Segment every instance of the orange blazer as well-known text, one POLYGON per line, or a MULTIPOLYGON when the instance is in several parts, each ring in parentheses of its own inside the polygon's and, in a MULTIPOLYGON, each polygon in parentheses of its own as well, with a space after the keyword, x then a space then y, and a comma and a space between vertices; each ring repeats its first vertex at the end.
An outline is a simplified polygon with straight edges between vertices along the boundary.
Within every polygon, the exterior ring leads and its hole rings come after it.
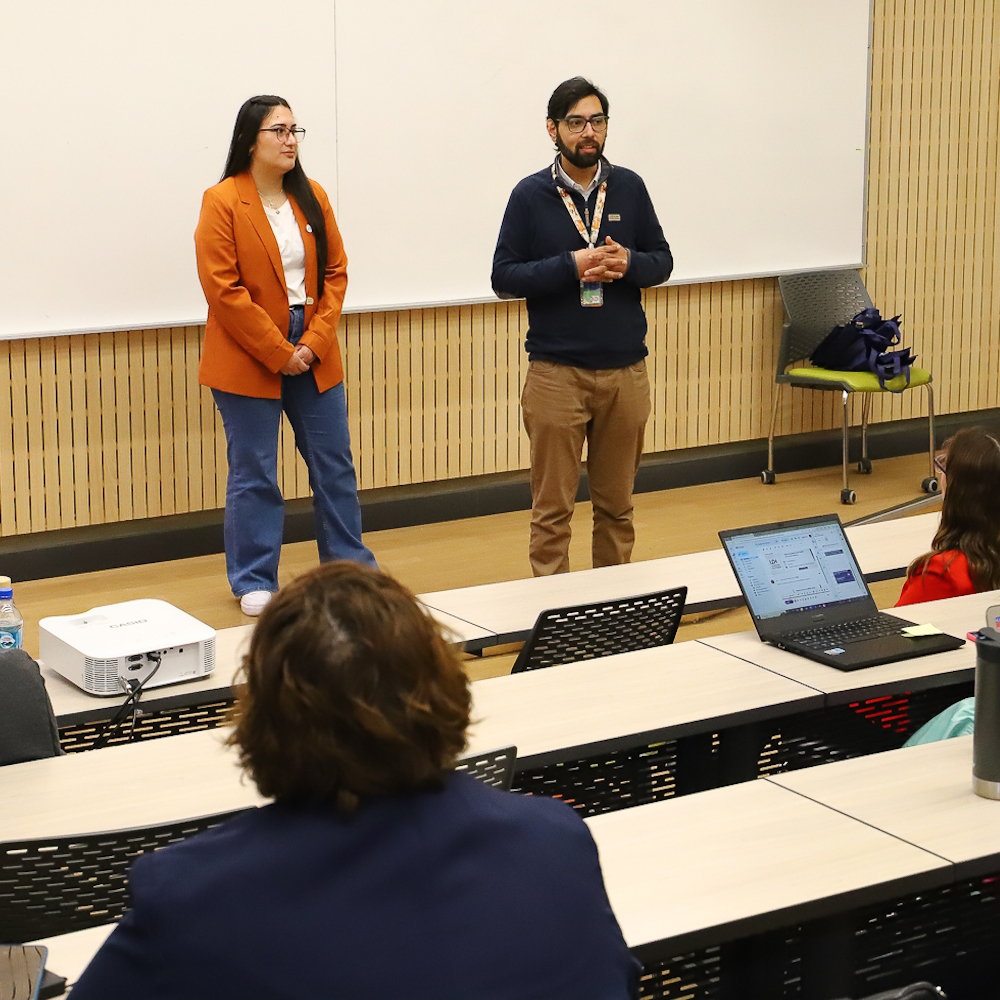
MULTIPOLYGON (((294 349, 287 338, 289 313, 287 290, 279 249, 252 177, 248 172, 226 179, 205 192, 195 238, 198 272, 209 309, 199 373, 200 384, 231 393, 264 398, 281 398, 281 368, 291 357, 294 349)), ((317 261, 315 240, 296 201, 289 198, 304 241, 306 278, 305 333, 299 342, 309 347, 317 358, 312 366, 319 391, 325 391, 343 381, 343 366, 336 333, 347 284, 347 257, 329 201, 320 184, 310 181, 326 220, 328 252, 324 294, 317 302, 317 261)))

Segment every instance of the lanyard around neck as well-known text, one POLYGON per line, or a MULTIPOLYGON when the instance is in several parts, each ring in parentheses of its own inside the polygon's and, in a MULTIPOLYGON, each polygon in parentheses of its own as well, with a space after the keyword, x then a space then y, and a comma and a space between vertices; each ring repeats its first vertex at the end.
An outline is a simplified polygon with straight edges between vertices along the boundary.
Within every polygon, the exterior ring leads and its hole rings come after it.
POLYGON ((558 191, 569 214, 577 229, 589 248, 593 249, 598 239, 603 213, 606 196, 607 180, 603 181, 599 187, 591 229, 589 235, 571 195, 559 184, 555 162, 550 169, 558 191))

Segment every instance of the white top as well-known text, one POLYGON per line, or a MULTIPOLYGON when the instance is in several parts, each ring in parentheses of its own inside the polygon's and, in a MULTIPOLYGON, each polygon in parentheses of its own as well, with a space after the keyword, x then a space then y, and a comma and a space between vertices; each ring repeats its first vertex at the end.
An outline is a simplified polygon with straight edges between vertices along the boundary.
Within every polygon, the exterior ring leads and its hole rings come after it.
POLYGON ((303 240, 289 199, 278 209, 271 208, 262 200, 263 206, 280 251, 290 306, 306 304, 305 272, 305 250, 303 240))

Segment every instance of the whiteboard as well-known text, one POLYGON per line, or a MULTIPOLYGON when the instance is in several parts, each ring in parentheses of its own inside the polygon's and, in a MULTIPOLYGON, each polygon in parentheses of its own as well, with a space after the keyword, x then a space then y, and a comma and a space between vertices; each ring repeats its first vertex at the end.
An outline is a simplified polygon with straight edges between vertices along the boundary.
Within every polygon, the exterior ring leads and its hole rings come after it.
POLYGON ((489 300, 492 255, 507 199, 518 179, 547 165, 554 154, 544 123, 546 102, 556 83, 577 73, 593 79, 611 98, 607 157, 642 174, 677 262, 672 282, 695 282, 863 263, 871 0, 636 0, 620 9, 586 0, 569 7, 546 0, 418 0, 288 0, 276 31, 273 5, 251 0, 145 6, 121 0, 39 0, 0 9, 0 77, 17 99, 6 119, 23 127, 23 154, 0 157, 0 189, 8 194, 0 243, 0 337, 203 323, 206 309, 195 271, 193 235, 203 190, 220 177, 237 108, 248 95, 269 91, 287 97, 308 135, 301 154, 306 171, 328 189, 350 258, 346 309, 357 311, 489 300))
POLYGON ((315 25, 317 37, 330 40, 326 58, 302 60, 291 43, 295 36, 275 22, 275 4, 259 0, 174 0, 164 4, 117 0, 12 0, 0 4, 0 87, 17 98, 5 109, 0 181, 5 203, 0 231, 0 338, 66 332, 167 327, 203 323, 208 310, 197 278, 193 237, 204 191, 221 177, 237 112, 246 97, 273 92, 289 100, 301 121, 322 126, 309 132, 302 153, 304 166, 329 188, 336 189, 335 70, 333 59, 334 11, 330 0, 293 0, 294 18, 315 25))

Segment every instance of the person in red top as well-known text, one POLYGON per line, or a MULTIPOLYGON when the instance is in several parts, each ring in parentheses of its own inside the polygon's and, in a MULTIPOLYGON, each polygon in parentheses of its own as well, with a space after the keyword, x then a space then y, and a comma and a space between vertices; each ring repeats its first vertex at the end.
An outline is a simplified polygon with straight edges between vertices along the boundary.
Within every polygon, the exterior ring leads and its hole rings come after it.
POLYGON ((947 442, 944 460, 938 460, 944 492, 941 521, 932 543, 932 550, 911 563, 897 606, 959 596, 1000 588, 1000 442, 980 428, 963 429, 947 442))

